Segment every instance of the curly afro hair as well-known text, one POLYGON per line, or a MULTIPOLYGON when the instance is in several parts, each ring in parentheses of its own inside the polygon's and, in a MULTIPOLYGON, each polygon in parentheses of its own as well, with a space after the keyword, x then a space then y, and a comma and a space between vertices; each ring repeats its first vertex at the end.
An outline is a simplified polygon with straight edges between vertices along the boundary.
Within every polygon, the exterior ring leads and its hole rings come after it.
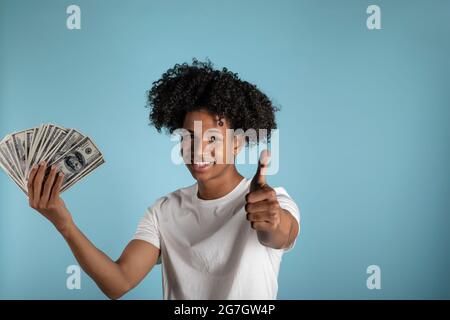
POLYGON ((262 139, 269 141, 271 129, 276 129, 275 112, 280 109, 273 105, 270 99, 253 84, 239 79, 238 75, 225 68, 221 70, 214 70, 211 61, 202 62, 194 58, 192 64, 178 64, 166 71, 158 81, 153 82, 152 87, 148 92, 148 106, 150 110, 149 121, 160 133, 163 128, 170 133, 183 126, 184 119, 187 112, 204 109, 220 118, 225 118, 230 124, 231 129, 241 129, 245 131, 251 128, 256 130, 267 129, 267 136, 263 138, 258 136, 246 137, 247 144, 257 143, 262 139))

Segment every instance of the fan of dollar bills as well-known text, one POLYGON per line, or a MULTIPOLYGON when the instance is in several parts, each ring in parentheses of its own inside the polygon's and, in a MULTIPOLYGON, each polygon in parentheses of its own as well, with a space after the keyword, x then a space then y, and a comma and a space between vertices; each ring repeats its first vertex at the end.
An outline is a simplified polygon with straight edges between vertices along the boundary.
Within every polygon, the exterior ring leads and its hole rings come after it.
POLYGON ((46 161, 48 166, 55 165, 58 171, 64 172, 64 179, 61 188, 61 193, 67 190, 82 178, 91 172, 105 162, 101 153, 92 140, 75 129, 68 129, 52 124, 43 124, 38 127, 32 128, 6 135, 0 142, 0 166, 7 174, 20 188, 27 195, 27 185, 29 173, 34 165, 38 164, 42 161, 46 161))

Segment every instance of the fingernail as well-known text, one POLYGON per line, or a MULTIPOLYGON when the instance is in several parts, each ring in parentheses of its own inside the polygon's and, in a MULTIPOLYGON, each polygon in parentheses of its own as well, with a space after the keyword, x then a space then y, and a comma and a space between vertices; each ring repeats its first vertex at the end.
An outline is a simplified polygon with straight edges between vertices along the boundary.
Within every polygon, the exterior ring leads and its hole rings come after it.
POLYGON ((55 164, 54 166, 53 164, 51 167, 51 170, 55 170, 56 168, 55 164))
POLYGON ((33 169, 37 169, 38 167, 37 163, 36 165, 35 163, 32 168, 33 169))

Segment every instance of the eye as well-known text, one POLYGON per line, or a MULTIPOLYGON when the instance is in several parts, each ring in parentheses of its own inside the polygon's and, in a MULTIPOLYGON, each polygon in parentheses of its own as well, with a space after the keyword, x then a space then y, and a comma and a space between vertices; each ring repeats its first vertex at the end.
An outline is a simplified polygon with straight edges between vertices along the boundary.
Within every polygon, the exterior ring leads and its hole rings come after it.
POLYGON ((211 136, 209 140, 210 144, 211 143, 216 141, 216 137, 215 136, 211 136))

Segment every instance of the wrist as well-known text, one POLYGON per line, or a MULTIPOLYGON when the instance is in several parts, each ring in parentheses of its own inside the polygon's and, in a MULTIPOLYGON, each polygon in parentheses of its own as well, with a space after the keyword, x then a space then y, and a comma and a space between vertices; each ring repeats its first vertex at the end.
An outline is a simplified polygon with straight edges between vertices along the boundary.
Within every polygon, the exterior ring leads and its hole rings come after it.
POLYGON ((68 239, 73 229, 76 227, 75 224, 71 218, 70 218, 65 222, 63 223, 58 225, 56 224, 54 225, 58 232, 66 239, 68 239))
POLYGON ((290 235, 292 227, 292 218, 291 214, 284 209, 280 209, 280 221, 275 232, 278 236, 279 244, 280 248, 282 248, 286 247, 289 242, 290 235))

